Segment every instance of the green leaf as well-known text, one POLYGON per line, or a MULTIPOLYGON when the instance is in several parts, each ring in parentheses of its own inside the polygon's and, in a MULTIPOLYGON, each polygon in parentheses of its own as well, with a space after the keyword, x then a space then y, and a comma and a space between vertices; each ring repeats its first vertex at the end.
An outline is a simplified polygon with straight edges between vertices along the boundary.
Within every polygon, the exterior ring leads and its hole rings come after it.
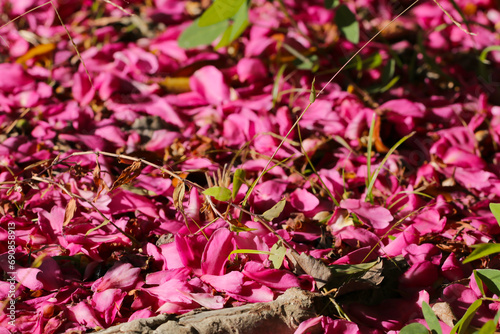
MULTIPOLYGON (((474 271, 474 272, 487 287, 491 292, 499 296, 500 296, 500 270, 490 269, 479 269, 474 271)), ((484 296, 484 291, 481 291, 483 294, 484 296)))
POLYGON ((230 41, 232 42, 242 34, 248 26, 249 25, 248 16, 249 10, 248 5, 248 1, 245 0, 233 18, 232 32, 230 37, 230 41))
POLYGON ((242 169, 237 169, 234 174, 233 177, 233 182, 232 199, 234 200, 237 194, 243 183, 245 183, 245 178, 246 174, 244 170, 242 169))
POLYGON ((224 47, 230 44, 231 43, 230 38, 231 33, 232 29, 232 25, 229 25, 225 31, 224 32, 219 42, 215 47, 215 50, 217 50, 222 47, 224 47))
MULTIPOLYGON (((368 190, 371 182, 372 177, 371 172, 371 154, 373 143, 373 134, 375 126, 376 118, 377 117, 376 113, 373 113, 372 120, 369 131, 367 147, 367 173, 366 186, 368 190)), ((371 191, 369 191, 366 196, 367 200, 373 203, 373 196, 371 191)))
POLYGON ((332 9, 336 7, 340 4, 340 1, 338 0, 325 0, 324 3, 324 7, 327 9, 332 9))
POLYGON ((198 18, 187 28, 183 32, 178 39, 178 43, 179 47, 186 49, 193 48, 203 45, 208 45, 211 43, 227 29, 229 22, 227 21, 223 21, 213 25, 201 28, 198 24, 198 18))
POLYGON ((226 202, 230 200, 231 198, 232 193, 230 189, 224 187, 214 186, 203 191, 203 194, 214 197, 215 199, 219 201, 226 202))
POLYGON ((485 295, 484 286, 483 286, 481 277, 478 274, 477 270, 474 270, 473 272, 475 280, 476 280, 477 284, 482 296, 484 297, 485 295))
POLYGON ((500 244, 491 243, 486 243, 488 244, 482 244, 470 246, 476 249, 463 261, 464 264, 481 258, 487 256, 492 255, 490 254, 500 253, 500 244))
POLYGON ((247 1, 245 1, 233 18, 233 23, 225 30, 223 35, 221 39, 215 48, 216 50, 222 47, 228 46, 232 42, 242 34, 249 25, 248 16, 248 5, 247 1))
POLYGON ((355 16, 351 11, 346 5, 340 5, 336 11, 335 18, 335 22, 341 32, 345 35, 346 39, 352 43, 357 44, 359 41, 360 30, 359 29, 359 24, 355 16))
POLYGON ((490 62, 487 60, 487 56, 489 52, 494 51, 500 51, 500 46, 498 45, 494 45, 492 46, 486 47, 481 53, 479 57, 479 73, 482 78, 488 82, 491 82, 491 76, 492 75, 488 76, 488 71, 487 66, 490 62))
POLYGON ((109 224, 110 221, 107 219, 105 219, 101 224, 96 227, 93 228, 88 230, 85 235, 86 236, 87 236, 93 232, 109 224))
POLYGON ((500 226, 500 203, 490 203, 489 207, 491 211, 495 217, 497 221, 497 222, 500 226))
POLYGON ((497 325, 500 320, 500 310, 498 310, 494 318, 495 325, 496 323, 497 325))
POLYGON ((232 225, 231 223, 230 227, 230 231, 238 233, 241 232, 245 232, 254 231, 258 229, 252 228, 251 228, 244 226, 240 226, 232 225))
POLYGON ((298 68, 296 69, 307 70, 312 70, 315 66, 317 62, 318 58, 317 55, 311 55, 309 58, 300 53, 300 52, 288 44, 284 43, 281 45, 292 55, 296 58, 294 62, 294 65, 298 68))
POLYGON ((274 107, 278 101, 279 95, 280 85, 283 78, 283 75, 286 68, 286 64, 283 64, 278 71, 274 80, 273 88, 272 89, 272 93, 273 109, 274 107))
POLYGON ((308 57, 305 57, 306 61, 302 61, 302 59, 297 58, 293 63, 296 67, 297 69, 302 70, 309 70, 313 72, 316 72, 319 67, 318 62, 318 56, 314 54, 308 57))
POLYGON ((228 257, 228 260, 230 260, 231 255, 236 254, 264 254, 269 255, 272 253, 268 251, 253 250, 251 249, 238 249, 231 251, 231 252, 228 257))
POLYGON ((235 15, 246 0, 215 0, 211 6, 203 13, 198 22, 198 27, 205 27, 213 25, 219 23, 228 19, 235 15))
POLYGON ((310 103, 311 103, 315 102, 316 96, 315 82, 315 78, 314 76, 311 86, 311 91, 309 99, 310 103))
POLYGON ((281 240, 278 240, 272 247, 270 251, 272 252, 269 256, 269 260, 273 263, 273 267, 276 269, 280 268, 284 260, 285 255, 287 250, 285 246, 283 245, 281 240))
POLYGON ((454 334, 458 332, 458 334, 462 334, 465 333, 471 321, 477 310, 481 305, 483 300, 479 299, 474 302, 471 305, 467 310, 463 317, 459 320, 453 328, 450 334, 454 334))
POLYGON ((490 320, 486 322, 477 333, 480 334, 494 334, 496 330, 496 323, 493 321, 495 320, 490 320))
POLYGON ((441 327, 438 319, 431 307, 424 301, 422 304, 422 310, 423 314, 428 326, 432 333, 433 334, 442 334, 442 329, 441 327))
POLYGON ((429 332, 425 326, 419 323, 412 323, 408 325, 407 325, 401 329, 400 334, 428 334, 429 332))
POLYGON ((266 211, 262 214, 262 217, 268 221, 271 221, 276 218, 280 215, 284 208, 286 203, 286 199, 284 198, 277 203, 270 209, 266 211))
POLYGON ((383 85, 385 85, 389 83, 393 77, 395 73, 395 69, 396 61, 392 58, 390 59, 389 59, 386 65, 383 69, 382 74, 381 80, 383 85))

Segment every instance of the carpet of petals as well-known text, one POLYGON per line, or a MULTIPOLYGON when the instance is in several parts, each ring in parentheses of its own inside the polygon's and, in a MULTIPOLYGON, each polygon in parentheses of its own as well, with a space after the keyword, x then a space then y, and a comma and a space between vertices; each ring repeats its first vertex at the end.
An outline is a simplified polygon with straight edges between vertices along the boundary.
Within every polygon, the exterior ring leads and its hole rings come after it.
MULTIPOLYGON (((316 291, 313 277, 295 273, 288 258, 276 269, 267 254, 279 239, 252 216, 213 198, 211 206, 197 187, 186 186, 184 196, 179 196, 179 180, 152 166, 141 165, 136 175, 122 173, 132 162, 93 152, 105 152, 143 158, 203 187, 218 185, 232 189, 232 174, 237 169, 245 170, 245 181, 232 202, 238 205, 310 99, 312 79, 318 92, 356 50, 411 2, 407 1, 369 0, 344 1, 359 20, 362 40, 356 45, 347 40, 334 23, 335 9, 325 9, 324 1, 289 1, 251 0, 248 29, 229 46, 215 49, 215 44, 189 49, 180 48, 177 40, 208 2, 170 0, 130 1, 87 1, 0 0, 0 24, 24 15, 0 30, 0 300, 4 300, 0 314, 0 333, 81 333, 163 313, 181 314, 200 307, 218 309, 251 303, 271 301, 291 287, 316 291), (12 284, 8 277, 15 272, 16 328, 10 326, 7 308, 12 284), (15 233, 15 267, 9 266, 9 233, 15 233), (79 57, 57 15, 56 7, 79 52, 79 57), (302 68, 308 58, 316 68, 302 68), (121 174, 126 179, 112 188, 121 174)), ((500 51, 489 52, 484 62, 477 59, 484 48, 500 44, 500 13, 497 0, 455 0, 460 12, 447 0, 440 4, 463 26, 457 27, 433 1, 421 1, 368 46, 319 96, 300 121, 300 129, 294 129, 249 197, 246 209, 260 215, 285 198, 285 208, 271 224, 278 234, 298 251, 322 260, 326 264, 356 264, 403 255, 409 268, 396 279, 398 293, 371 304, 358 299, 340 305, 351 322, 332 314, 311 320, 309 325, 320 324, 325 333, 394 333, 413 321, 425 324, 421 303, 447 303, 458 320, 481 294, 473 274, 475 268, 500 268, 497 256, 463 264, 473 245, 499 241, 500 227, 488 206, 500 200, 500 51), (368 135, 375 114, 372 156, 367 156, 368 135), (370 195, 367 191, 368 167, 371 175, 380 170, 370 195), (385 154, 402 138, 415 132, 384 161, 385 154), (309 165, 302 152, 306 151, 317 173, 309 165)), ((490 293, 470 325, 478 327, 494 317, 500 305, 490 293)), ((439 320, 444 332, 450 332, 450 324, 439 320)), ((307 333, 307 322, 297 332, 307 333)))

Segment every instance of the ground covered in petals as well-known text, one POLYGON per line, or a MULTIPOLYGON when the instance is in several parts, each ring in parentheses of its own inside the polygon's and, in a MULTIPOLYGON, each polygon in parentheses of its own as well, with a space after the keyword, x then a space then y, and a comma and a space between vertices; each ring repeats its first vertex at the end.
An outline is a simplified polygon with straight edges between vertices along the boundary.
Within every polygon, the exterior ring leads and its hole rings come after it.
POLYGON ((227 20, 206 26, 202 34, 190 33, 211 1, 152 0, 148 1, 0 0, 0 300, 0 333, 84 333, 163 313, 182 314, 198 308, 219 309, 274 300, 291 287, 324 292, 335 306, 301 324, 296 332, 394 333, 413 322, 432 328, 425 310, 430 304, 442 331, 447 334, 465 314, 472 328, 484 327, 500 310, 498 282, 485 280, 489 272, 474 269, 500 269, 496 254, 463 264, 476 245, 498 242, 500 227, 488 205, 500 201, 500 12, 497 0, 454 0, 420 1, 364 48, 330 84, 331 77, 375 34, 412 3, 383 0, 321 1, 266 0, 234 1, 245 8, 227 20), (314 270, 300 263, 299 254, 310 256, 331 270, 328 282, 319 284, 314 270), (289 131, 307 107, 297 127, 289 131))

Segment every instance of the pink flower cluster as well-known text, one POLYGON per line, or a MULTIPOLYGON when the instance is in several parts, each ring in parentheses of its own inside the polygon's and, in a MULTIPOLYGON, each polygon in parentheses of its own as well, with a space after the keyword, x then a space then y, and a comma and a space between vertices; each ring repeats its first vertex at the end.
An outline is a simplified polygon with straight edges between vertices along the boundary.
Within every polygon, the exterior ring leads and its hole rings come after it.
MULTIPOLYGON (((194 18, 189 10, 199 2, 170 0, 102 2, 64 0, 46 4, 38 0, 0 1, 9 20, 41 6, 0 29, 0 269, 0 300, 8 300, 10 289, 7 273, 15 272, 16 328, 10 327, 7 312, 0 312, 0 333, 80 333, 162 313, 184 313, 200 307, 215 309, 272 300, 291 286, 315 291, 314 277, 296 273, 289 258, 275 269, 268 254, 279 239, 248 214, 213 200, 218 211, 232 214, 225 221, 216 215, 199 190, 191 187, 181 199, 175 190, 179 181, 148 165, 141 170, 141 175, 119 188, 108 191, 127 165, 101 154, 77 155, 85 150, 131 155, 165 167, 206 188, 205 172, 223 183, 222 168, 245 170, 246 180, 233 202, 239 204, 301 112, 308 106, 312 78, 317 88, 325 86, 335 70, 363 44, 354 45, 334 26, 335 10, 324 8, 324 1, 284 1, 285 10, 275 1, 251 0, 248 30, 230 46, 216 50, 211 46, 185 50, 176 41, 194 18), (15 224, 15 267, 10 268, 8 238, 11 223, 15 224), (318 63, 317 73, 298 68, 302 56, 318 63), (80 59, 54 11, 58 10, 79 51, 80 59), (233 219, 253 230, 235 233, 228 222, 233 219), (71 198, 76 198, 76 212, 67 219, 71 198)), ((372 42, 360 55, 362 59, 380 58, 381 64, 372 66, 360 60, 329 84, 300 121, 300 134, 295 128, 276 155, 271 168, 253 190, 246 209, 260 215, 286 197, 285 208, 272 224, 278 235, 300 253, 306 253, 328 264, 356 264, 403 255, 410 267, 397 279, 399 293, 373 306, 359 302, 340 305, 352 321, 323 316, 303 322, 295 333, 320 325, 326 333, 379 333, 399 330, 411 321, 424 323, 421 303, 447 302, 458 319, 481 294, 471 270, 479 265, 461 264, 471 245, 498 241, 500 227, 487 205, 500 199, 500 104, 497 85, 500 80, 500 51, 490 51, 483 62, 476 57, 486 47, 499 44, 500 11, 489 0, 457 1, 461 14, 448 1, 441 4, 455 20, 467 19, 460 29, 433 2, 421 3, 402 17, 395 29, 372 42), (384 155, 400 138, 413 134, 384 162, 384 155), (395 86, 383 81, 392 65, 395 86), (378 173, 370 195, 366 180, 378 173), (366 154, 368 142, 374 141, 372 157, 366 154), (302 153, 311 159, 317 172, 312 171, 302 153), (375 126, 373 141, 368 138, 373 119, 375 126), (486 65, 487 78, 475 74, 486 65)), ((371 35, 402 10, 388 1, 355 0, 346 3, 359 20, 362 35, 371 35)), ((485 301, 471 325, 479 326, 495 316, 499 302, 485 301)), ((488 266, 499 268, 496 258, 488 266)), ((445 332, 451 324, 440 322, 445 332)))

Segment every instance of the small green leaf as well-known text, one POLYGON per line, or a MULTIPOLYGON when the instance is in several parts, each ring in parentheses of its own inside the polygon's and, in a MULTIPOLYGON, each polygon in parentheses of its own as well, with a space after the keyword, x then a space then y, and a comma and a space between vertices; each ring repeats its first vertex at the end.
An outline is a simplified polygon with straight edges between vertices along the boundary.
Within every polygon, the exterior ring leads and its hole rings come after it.
POLYGON ((217 45, 215 46, 215 50, 218 50, 219 48, 224 47, 230 44, 231 43, 230 38, 231 33, 232 29, 232 25, 229 25, 223 34, 217 45))
POLYGON ((394 76, 395 72, 396 61, 392 58, 390 58, 387 63, 384 67, 382 71, 382 75, 381 80, 383 85, 385 85, 389 83, 394 76))
POLYGON ((422 310, 423 314, 428 326, 432 333, 433 334, 442 334, 442 329, 441 327, 438 319, 431 307, 426 302, 422 302, 422 310))
POLYGON ((311 86, 311 91, 309 99, 310 103, 311 103, 315 102, 316 96, 315 82, 315 78, 314 76, 311 86))
POLYGON ((271 250, 271 254, 269 256, 269 260, 273 263, 273 267, 276 269, 280 268, 284 260, 285 255, 287 250, 285 246, 283 245, 281 240, 279 240, 272 246, 271 250))
POLYGON ((216 50, 222 47, 226 47, 243 33, 249 24, 248 17, 248 5, 247 1, 245 1, 233 18, 233 23, 229 26, 228 26, 219 42, 215 48, 216 50))
POLYGON ((204 45, 208 45, 211 43, 226 30, 229 24, 227 20, 203 28, 198 25, 198 18, 188 27, 181 34, 178 39, 178 43, 179 47, 186 49, 193 48, 204 45))
POLYGON ((238 249, 231 251, 231 252, 228 257, 228 260, 230 260, 231 255, 236 254, 264 254, 269 255, 272 253, 268 251, 253 250, 251 249, 238 249))
POLYGON ((495 217, 497 221, 497 222, 500 226, 500 203, 490 203, 489 207, 491 211, 495 217))
POLYGON ((454 334, 458 332, 458 334, 462 334, 465 333, 471 321, 477 310, 481 305, 483 300, 479 299, 478 299, 470 305, 463 317, 459 320, 453 328, 450 334, 454 334))
POLYGON ((203 194, 214 197, 215 199, 219 201, 226 202, 230 200, 232 194, 230 189, 224 187, 214 186, 203 191, 203 194))
POLYGON ((324 7, 327 9, 332 9, 336 7, 340 4, 340 1, 338 0, 325 0, 324 3, 324 7))
POLYGON ((464 264, 481 258, 487 256, 492 255, 490 254, 500 253, 500 244, 490 243, 485 244, 482 244, 470 246, 476 249, 463 261, 464 264))
POLYGON ((249 24, 248 17, 249 10, 248 6, 248 2, 249 1, 245 0, 236 13, 233 17, 232 33, 231 34, 230 39, 231 43, 233 41, 241 35, 245 30, 249 24))
POLYGON ((242 185, 243 184, 245 183, 245 177, 246 175, 245 170, 241 169, 236 169, 236 170, 233 176, 233 182, 232 199, 234 200, 238 192, 242 185))
POLYGON ((482 78, 488 82, 491 82, 491 76, 488 76, 488 70, 486 64, 487 66, 490 62, 487 60, 487 56, 489 52, 494 51, 500 52, 500 46, 498 45, 494 45, 492 46, 486 47, 481 53, 479 57, 480 62, 479 63, 479 72, 482 78))
POLYGON ((241 232, 245 232, 254 231, 258 229, 253 228, 245 227, 247 226, 242 226, 230 225, 230 231, 238 233, 241 232))
POLYGON ((91 229, 86 232, 85 236, 87 236, 93 232, 100 229, 105 226, 109 224, 110 221, 107 219, 105 219, 101 224, 96 227, 95 227, 91 229))
POLYGON ((359 24, 355 16, 347 6, 342 4, 337 8, 335 16, 335 22, 342 33, 345 35, 346 39, 352 43, 357 44, 359 41, 360 30, 359 29, 359 24))
POLYGON ((428 334, 429 332, 425 326, 419 323, 412 323, 408 325, 407 325, 401 329, 400 334, 428 334))
POLYGON ((213 25, 219 23, 228 19, 234 16, 238 11, 242 5, 247 0, 215 0, 211 6, 203 13, 199 20, 198 25, 200 27, 205 27, 213 25))
POLYGON ((478 274, 477 270, 475 270, 473 271, 474 277, 475 279, 482 296, 483 296, 484 298, 485 294, 483 283, 481 278, 478 274))
MULTIPOLYGON (((480 279, 487 287, 491 292, 499 296, 500 296, 500 270, 490 269, 479 269, 474 271, 474 274, 478 276, 475 276, 480 278, 480 279)), ((484 290, 483 292, 482 287, 480 287, 481 291, 484 296, 484 290)), ((480 282, 478 282, 478 285, 480 285, 480 282)))
POLYGON ((286 199, 282 198, 284 199, 281 200, 277 203, 270 209, 266 211, 262 214, 262 217, 268 221, 271 221, 276 218, 280 215, 284 208, 286 203, 286 199))
POLYGON ((494 334, 496 330, 496 323, 493 321, 495 320, 490 320, 486 322, 477 333, 480 334, 494 334))
POLYGON ((494 318, 495 325, 496 323, 497 325, 500 320, 500 310, 498 310, 494 318))
POLYGON ((275 77, 272 90, 272 93, 273 109, 277 102, 278 102, 280 85, 283 78, 283 75, 286 68, 286 64, 283 64, 278 71, 275 77))

